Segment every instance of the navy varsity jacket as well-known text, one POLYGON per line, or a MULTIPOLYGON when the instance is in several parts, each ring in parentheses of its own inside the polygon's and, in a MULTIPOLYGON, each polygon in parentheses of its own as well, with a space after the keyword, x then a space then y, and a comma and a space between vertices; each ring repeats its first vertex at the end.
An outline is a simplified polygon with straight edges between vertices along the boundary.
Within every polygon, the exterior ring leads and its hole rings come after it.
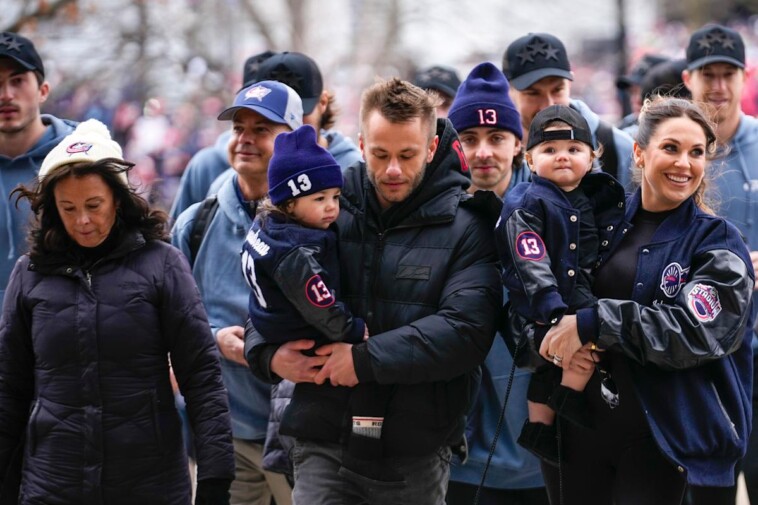
MULTIPOLYGON (((693 485, 726 486, 734 484, 734 463, 745 454, 751 423, 752 359, 751 344, 753 319, 750 307, 754 281, 754 272, 747 248, 738 230, 724 219, 704 214, 690 198, 667 217, 654 234, 650 243, 639 250, 633 294, 629 300, 599 299, 597 307, 577 310, 579 335, 582 342, 593 341, 610 352, 622 353, 627 357, 637 393, 653 434, 660 448, 693 485)), ((610 254, 623 237, 640 205, 641 196, 638 190, 628 201, 625 223, 614 232, 610 254)))

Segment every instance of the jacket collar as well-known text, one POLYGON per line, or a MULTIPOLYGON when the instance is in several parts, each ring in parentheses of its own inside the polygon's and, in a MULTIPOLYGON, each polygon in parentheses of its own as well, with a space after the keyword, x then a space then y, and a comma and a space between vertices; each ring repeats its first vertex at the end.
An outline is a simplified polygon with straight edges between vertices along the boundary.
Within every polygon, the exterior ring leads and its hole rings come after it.
MULTIPOLYGON (((389 228, 401 223, 404 227, 452 220, 456 213, 460 199, 469 185, 468 170, 463 157, 456 154, 460 149, 456 150, 455 144, 459 142, 457 134, 448 119, 439 119, 437 125, 437 134, 440 140, 435 156, 428 165, 421 185, 412 192, 406 200, 397 204, 381 213, 383 219, 387 218, 384 224, 389 228)), ((344 173, 345 179, 342 202, 344 210, 354 213, 364 213, 369 211, 369 195, 376 190, 367 177, 365 161, 350 167, 344 173)))
MULTIPOLYGON (((701 212, 695 203, 693 198, 690 197, 677 207, 661 224, 656 231, 652 238, 652 242, 663 242, 675 240, 682 235, 687 232, 696 215, 701 212)), ((641 207, 641 189, 638 188, 631 197, 628 203, 626 216, 627 222, 632 222, 633 218, 641 207)))

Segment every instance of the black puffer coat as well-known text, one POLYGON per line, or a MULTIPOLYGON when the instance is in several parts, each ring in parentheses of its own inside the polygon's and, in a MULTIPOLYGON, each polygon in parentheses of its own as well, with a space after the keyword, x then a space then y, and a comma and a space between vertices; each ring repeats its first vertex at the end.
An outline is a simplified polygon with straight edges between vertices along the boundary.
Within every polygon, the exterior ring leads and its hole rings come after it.
MULTIPOLYGON (((480 365, 488 353, 494 336, 496 316, 503 300, 494 242, 494 227, 501 204, 492 192, 480 192, 473 197, 465 192, 469 180, 460 172, 466 170, 455 131, 448 120, 438 121, 439 148, 432 162, 427 166, 423 183, 405 200, 382 214, 383 223, 370 208, 371 187, 363 162, 346 169, 341 212, 338 220, 342 283, 342 298, 355 316, 365 319, 371 335, 367 342, 352 346, 355 368, 360 383, 354 388, 298 383, 281 426, 281 433, 312 440, 344 441, 351 425, 350 394, 365 388, 386 388, 389 396, 382 435, 385 456, 420 456, 459 442, 463 434, 464 418, 478 383, 480 365)), ((246 349, 252 370, 262 378, 275 381, 268 368, 268 352, 253 332, 247 336, 246 349)))
POLYGON ((165 242, 145 241, 139 233, 124 233, 118 246, 86 272, 64 257, 32 264, 26 255, 17 262, 10 279, 0 322, 0 475, 4 475, 14 446, 26 434, 20 498, 21 504, 189 504, 191 491, 180 426, 169 378, 169 355, 187 405, 195 439, 200 480, 210 478, 233 479, 234 466, 228 405, 221 379, 217 352, 197 289, 183 255, 165 242))

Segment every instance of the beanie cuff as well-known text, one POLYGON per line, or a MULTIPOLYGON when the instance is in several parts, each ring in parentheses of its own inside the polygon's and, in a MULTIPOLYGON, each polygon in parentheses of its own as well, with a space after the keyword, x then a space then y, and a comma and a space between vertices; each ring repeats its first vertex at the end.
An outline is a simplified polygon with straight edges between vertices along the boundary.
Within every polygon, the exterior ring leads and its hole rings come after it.
POLYGON ((282 180, 272 187, 269 188, 269 194, 272 204, 279 205, 289 200, 313 194, 331 188, 342 188, 343 184, 343 179, 340 166, 331 164, 304 170, 282 180))
POLYGON ((469 128, 482 127, 495 128, 505 130, 511 132, 520 140, 522 140, 522 127, 520 121, 520 115, 516 109, 500 103, 470 103, 456 108, 448 112, 448 117, 455 128, 459 133, 469 128))

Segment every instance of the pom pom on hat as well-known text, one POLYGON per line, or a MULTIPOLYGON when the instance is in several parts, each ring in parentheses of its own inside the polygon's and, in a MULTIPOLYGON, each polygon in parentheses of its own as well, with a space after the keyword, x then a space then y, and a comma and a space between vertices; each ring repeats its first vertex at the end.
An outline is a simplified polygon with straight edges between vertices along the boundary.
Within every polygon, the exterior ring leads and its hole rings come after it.
POLYGON ((509 95, 509 84, 503 73, 493 64, 486 62, 476 66, 470 73, 459 88, 448 113, 448 117, 458 132, 475 127, 484 127, 497 128, 512 132, 518 139, 522 139, 522 129, 520 115, 509 95))
MULTIPOLYGON (((94 119, 90 119, 79 124, 73 132, 67 136, 55 147, 49 153, 43 161, 38 176, 41 181, 50 173, 62 166, 69 164, 83 162, 93 162, 108 158, 113 158, 123 161, 123 155, 122 150, 118 143, 112 140, 107 127, 99 121, 94 119)), ((123 183, 128 186, 128 179, 125 171, 120 173, 123 183)))
POLYGON ((279 134, 275 139, 274 152, 269 164, 268 173, 269 197, 274 205, 278 205, 288 200, 305 196, 330 188, 341 188, 344 183, 340 166, 329 152, 318 144, 315 131, 311 125, 303 125, 292 132, 279 134))

